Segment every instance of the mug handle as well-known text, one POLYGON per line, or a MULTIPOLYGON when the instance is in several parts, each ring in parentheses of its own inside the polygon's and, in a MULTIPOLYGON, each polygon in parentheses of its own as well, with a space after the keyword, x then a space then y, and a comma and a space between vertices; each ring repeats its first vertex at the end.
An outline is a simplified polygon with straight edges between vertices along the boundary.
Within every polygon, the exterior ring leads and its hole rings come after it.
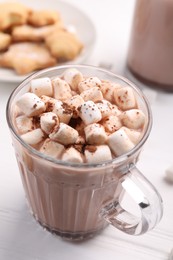
POLYGON ((114 201, 108 204, 103 208, 101 209, 100 214, 106 221, 125 233, 133 235, 141 235, 155 227, 160 220, 163 214, 163 210, 162 199, 160 195, 153 185, 150 183, 136 167, 135 165, 131 165, 128 172, 122 176, 119 180, 118 186, 116 190, 118 190, 118 198, 114 201), (124 209, 121 205, 122 199, 125 198, 125 195, 130 196, 137 206, 140 213, 140 217, 136 216, 124 209))

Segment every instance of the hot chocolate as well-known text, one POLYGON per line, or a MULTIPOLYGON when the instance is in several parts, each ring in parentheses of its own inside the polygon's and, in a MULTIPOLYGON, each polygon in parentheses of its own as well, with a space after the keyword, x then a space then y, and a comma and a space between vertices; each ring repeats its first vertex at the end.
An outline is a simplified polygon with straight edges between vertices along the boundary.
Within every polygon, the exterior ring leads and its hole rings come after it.
MULTIPOLYGON (((76 66, 76 69, 54 68, 37 73, 22 83, 13 93, 8 104, 8 121, 12 131, 13 142, 22 179, 28 201, 34 216, 44 227, 64 237, 72 239, 82 239, 92 235, 104 228, 107 224, 106 219, 125 232, 133 234, 145 232, 151 225, 145 227, 139 223, 140 229, 136 224, 128 230, 129 225, 121 224, 120 218, 124 213, 127 217, 127 212, 118 206, 127 187, 120 187, 128 175, 128 180, 132 177, 129 169, 137 160, 142 146, 148 136, 151 125, 151 118, 147 103, 138 90, 127 80, 105 71, 87 66, 76 66), (112 221, 113 211, 111 204, 114 209, 114 217, 112 221)), ((154 224, 161 218, 157 216, 157 221, 148 221, 154 224)), ((143 192, 145 195, 146 188, 145 182, 143 192)), ((152 192, 150 187, 146 194, 152 192)), ((143 217, 145 225, 147 220, 143 217)), ((141 179, 138 175, 137 180, 141 179)))

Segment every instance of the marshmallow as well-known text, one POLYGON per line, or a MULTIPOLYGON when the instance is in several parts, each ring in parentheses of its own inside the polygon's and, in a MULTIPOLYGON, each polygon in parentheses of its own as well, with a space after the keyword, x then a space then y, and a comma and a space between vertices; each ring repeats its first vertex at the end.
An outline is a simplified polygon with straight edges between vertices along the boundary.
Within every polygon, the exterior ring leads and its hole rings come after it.
POLYGON ((109 146, 113 153, 117 156, 119 156, 129 151, 134 148, 135 145, 133 143, 128 136, 124 130, 120 128, 120 129, 108 136, 107 142, 109 146))
POLYGON ((13 109, 13 113, 15 118, 19 116, 23 115, 23 113, 21 109, 17 106, 15 105, 13 109))
POLYGON ((125 110, 131 109, 136 107, 136 101, 134 93, 132 88, 130 87, 120 87, 122 88, 118 88, 114 89, 114 98, 117 105, 120 109, 125 110))
POLYGON ((21 136, 21 137, 25 143, 26 143, 32 146, 33 145, 35 145, 41 142, 41 140, 42 142, 44 138, 44 134, 43 132, 40 128, 36 128, 38 129, 33 130, 22 135, 21 136))
POLYGON ((63 77, 64 75, 64 80, 69 84, 72 90, 77 91, 78 89, 78 84, 83 80, 83 76, 81 72, 74 68, 70 69, 68 69, 64 72, 63 77))
POLYGON ((43 95, 40 97, 43 102, 44 102, 46 107, 46 111, 49 112, 53 110, 54 105, 57 101, 57 100, 48 96, 44 95, 43 95))
POLYGON ((111 107, 111 115, 120 116, 122 114, 122 110, 121 112, 117 106, 113 104, 111 107))
POLYGON ((173 260, 173 249, 172 247, 170 254, 169 252, 168 260, 173 260))
POLYGON ((18 116, 16 119, 16 126, 19 132, 19 134, 24 134, 34 129, 33 119, 30 117, 26 117, 25 115, 20 115, 22 116, 18 116))
POLYGON ((40 152, 52 157, 59 159, 60 159, 61 156, 65 149, 65 147, 61 144, 57 142, 53 141, 48 138, 44 141, 44 142, 40 149, 40 152))
POLYGON ((166 169, 165 173, 165 177, 166 181, 173 184, 173 164, 172 164, 166 169))
POLYGON ((87 146, 86 147, 84 153, 86 160, 87 163, 104 163, 104 162, 112 159, 112 155, 110 149, 107 145, 99 145, 97 146, 89 145, 87 146))
POLYGON ((76 144, 85 144, 85 138, 84 137, 79 135, 75 143, 76 144))
POLYGON ((66 102, 70 107, 73 111, 73 117, 78 117, 79 115, 78 107, 80 107, 84 102, 83 98, 79 95, 74 95, 76 96, 72 96, 70 99, 66 100, 66 102))
MULTIPOLYGON (((48 96, 44 95, 43 95, 39 97, 41 98, 40 99, 46 104, 48 102, 50 102, 48 101, 52 99, 52 98, 48 96)), ((54 98, 54 100, 55 100, 55 99, 54 98)))
POLYGON ((104 144, 106 142, 107 138, 107 136, 103 126, 97 123, 92 123, 94 124, 87 125, 84 129, 86 140, 88 144, 104 144))
POLYGON ((28 92, 28 93, 23 94, 17 101, 16 104, 23 112, 26 116, 35 116, 40 114, 45 111, 46 107, 44 102, 36 95, 33 93, 28 92))
POLYGON ((104 127, 107 132, 112 133, 116 131, 122 127, 122 124, 120 120, 117 116, 111 115, 105 118, 104 119, 102 122, 103 127, 104 127))
POLYGON ((97 102, 102 100, 103 98, 103 97, 102 93, 98 87, 94 87, 92 88, 91 88, 82 92, 80 95, 84 100, 85 101, 93 100, 91 101, 96 102, 97 102))
POLYGON ((83 91, 84 91, 94 87, 100 87, 101 83, 100 79, 99 79, 96 77, 91 77, 87 78, 79 83, 78 85, 78 89, 81 94, 83 91))
POLYGON ((116 84, 109 81, 103 81, 100 87, 100 89, 102 92, 104 99, 105 99, 110 102, 113 103, 114 101, 114 91, 115 89, 120 87, 120 86, 116 84))
POLYGON ((62 161, 70 162, 75 163, 83 163, 83 159, 81 153, 74 148, 72 147, 71 147, 67 149, 64 153, 62 157, 62 161))
POLYGON ((112 115, 118 116, 122 113, 118 108, 116 105, 112 105, 109 101, 105 100, 103 100, 97 103, 96 104, 100 111, 102 115, 102 118, 112 115))
POLYGON ((59 120, 56 114, 52 112, 46 112, 48 113, 43 113, 40 117, 40 124, 41 128, 46 134, 50 134, 50 133, 52 130, 54 126, 59 124, 59 120))
POLYGON ((97 104, 96 102, 96 105, 99 109, 101 113, 102 117, 103 118, 108 116, 112 113, 112 109, 110 108, 112 108, 112 104, 108 101, 103 99, 103 100, 98 102, 97 104))
POLYGON ((72 96, 70 87, 67 83, 67 82, 59 78, 56 78, 52 80, 52 82, 54 93, 54 98, 58 100, 63 100, 63 101, 69 98, 71 98, 71 96, 72 96))
POLYGON ((87 101, 81 105, 79 109, 79 115, 86 125, 98 122, 100 121, 102 117, 101 114, 100 110, 98 108, 93 101, 87 101))
POLYGON ((71 90, 72 97, 77 95, 79 94, 75 91, 71 90))
POLYGON ((73 114, 72 115, 72 110, 67 104, 62 102, 63 101, 58 100, 54 103, 53 112, 54 113, 58 116, 60 122, 62 122, 66 124, 68 124, 73 114))
POLYGON ((31 87, 31 91, 38 96, 46 95, 51 97, 53 95, 53 91, 52 84, 50 78, 46 77, 44 78, 40 78, 31 80, 31 84, 30 82, 31 87))
POLYGON ((145 115, 141 110, 137 109, 130 109, 132 110, 128 110, 122 113, 122 115, 120 117, 122 121, 123 125, 129 128, 135 129, 139 129, 143 127, 145 123, 145 115))
POLYGON ((126 133, 132 142, 135 144, 139 143, 140 139, 141 141, 142 136, 142 132, 141 131, 137 131, 133 129, 129 129, 129 128, 123 126, 122 128, 126 133))
POLYGON ((62 123, 60 123, 59 126, 55 126, 54 130, 53 131, 49 136, 51 140, 53 140, 65 145, 74 144, 76 141, 79 135, 77 131, 73 128, 66 124, 62 123))

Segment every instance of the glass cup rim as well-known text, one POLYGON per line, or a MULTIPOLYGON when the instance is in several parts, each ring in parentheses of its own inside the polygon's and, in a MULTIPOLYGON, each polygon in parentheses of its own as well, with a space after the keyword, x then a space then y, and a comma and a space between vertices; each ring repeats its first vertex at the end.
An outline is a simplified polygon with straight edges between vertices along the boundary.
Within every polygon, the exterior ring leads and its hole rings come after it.
POLYGON ((126 160, 133 155, 143 146, 147 139, 150 133, 152 125, 152 116, 151 109, 149 103, 147 99, 141 90, 132 82, 126 78, 122 76, 100 67, 91 65, 79 65, 70 64, 66 65, 61 65, 43 69, 33 73, 27 77, 13 90, 8 99, 6 107, 6 117, 8 126, 13 135, 20 143, 24 147, 32 154, 38 158, 48 161, 52 163, 67 167, 78 168, 86 168, 105 167, 113 164, 117 165, 126 160), (25 143, 22 139, 17 133, 11 119, 10 112, 10 106, 12 101, 15 96, 30 80, 47 72, 52 72, 50 71, 57 70, 68 69, 71 68, 81 69, 79 68, 88 69, 93 69, 111 76, 121 80, 133 88, 142 99, 146 107, 148 118, 148 120, 145 133, 139 143, 134 146, 134 148, 122 155, 106 161, 99 163, 70 163, 62 161, 44 154, 33 148, 29 145, 25 143))

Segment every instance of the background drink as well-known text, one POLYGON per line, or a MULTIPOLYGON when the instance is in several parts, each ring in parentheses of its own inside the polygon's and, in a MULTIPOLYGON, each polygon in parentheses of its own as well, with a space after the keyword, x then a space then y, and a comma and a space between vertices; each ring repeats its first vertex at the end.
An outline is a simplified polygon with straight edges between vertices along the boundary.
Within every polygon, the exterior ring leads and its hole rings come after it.
POLYGON ((170 91, 173 91, 173 75, 172 71, 173 67, 173 1, 171 0, 137 0, 136 5, 133 22, 127 62, 127 65, 129 69, 137 78, 145 83, 155 87, 170 91))

